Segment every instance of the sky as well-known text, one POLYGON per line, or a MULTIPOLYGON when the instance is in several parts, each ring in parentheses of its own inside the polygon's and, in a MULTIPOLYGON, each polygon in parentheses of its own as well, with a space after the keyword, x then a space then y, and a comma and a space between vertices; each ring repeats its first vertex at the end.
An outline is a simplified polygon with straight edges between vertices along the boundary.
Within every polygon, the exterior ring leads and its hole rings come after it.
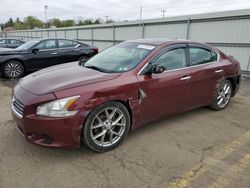
POLYGON ((6 22, 11 16, 14 20, 18 17, 22 19, 27 16, 32 15, 44 21, 45 21, 45 10, 44 6, 48 5, 47 14, 48 19, 54 18, 67 19, 72 19, 77 20, 91 18, 95 19, 98 18, 105 20, 105 15, 117 21, 132 20, 138 20, 140 16, 140 7, 142 7, 142 19, 161 18, 162 14, 161 10, 165 10, 165 17, 169 17, 179 15, 186 15, 220 11, 250 8, 250 0, 87 0, 46 0, 0 0, 0 23, 6 22))

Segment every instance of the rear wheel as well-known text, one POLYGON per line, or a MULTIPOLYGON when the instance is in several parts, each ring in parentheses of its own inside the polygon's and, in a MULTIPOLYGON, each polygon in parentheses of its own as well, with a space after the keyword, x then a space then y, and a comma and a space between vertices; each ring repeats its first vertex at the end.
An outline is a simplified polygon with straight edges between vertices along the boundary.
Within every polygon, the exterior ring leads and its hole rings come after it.
POLYGON ((126 107, 122 103, 112 101, 101 105, 91 112, 85 124, 82 135, 82 141, 88 148, 97 152, 105 152, 111 150, 115 148, 124 140, 128 133, 130 128, 130 118, 129 113, 126 107))
POLYGON ((3 65, 3 75, 8 78, 20 78, 24 73, 24 69, 23 65, 19 62, 15 60, 11 60, 7 62, 3 65))
POLYGON ((231 82, 227 80, 223 80, 219 85, 217 89, 216 94, 214 98, 214 101, 211 107, 212 109, 217 110, 221 110, 225 108, 226 108, 230 101, 232 93, 232 87, 231 82))

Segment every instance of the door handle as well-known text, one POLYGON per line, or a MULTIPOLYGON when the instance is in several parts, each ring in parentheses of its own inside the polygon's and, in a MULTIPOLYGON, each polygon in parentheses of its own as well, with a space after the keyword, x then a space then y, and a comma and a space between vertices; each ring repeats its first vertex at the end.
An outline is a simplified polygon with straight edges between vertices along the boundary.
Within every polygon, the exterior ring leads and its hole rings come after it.
POLYGON ((191 76, 185 76, 179 79, 182 81, 189 80, 191 79, 191 76))
POLYGON ((57 55, 57 52, 52 52, 51 55, 57 55))
POLYGON ((223 69, 218 69, 220 70, 216 70, 213 72, 218 73, 224 72, 223 71, 223 69))

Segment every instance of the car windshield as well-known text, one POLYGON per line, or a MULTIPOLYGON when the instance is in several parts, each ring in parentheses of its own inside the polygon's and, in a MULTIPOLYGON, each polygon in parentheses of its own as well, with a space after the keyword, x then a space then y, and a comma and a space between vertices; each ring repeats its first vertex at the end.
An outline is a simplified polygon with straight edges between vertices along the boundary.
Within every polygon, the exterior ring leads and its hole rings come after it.
POLYGON ((142 44, 138 43, 126 42, 127 43, 122 43, 109 48, 98 54, 89 60, 84 64, 85 67, 90 68, 104 72, 115 73, 121 72, 125 72, 133 69, 134 68, 151 53, 154 48, 155 50, 155 46, 151 45, 142 44))
POLYGON ((39 42, 41 41, 38 40, 32 40, 30 41, 26 43, 25 43, 17 48, 15 49, 20 50, 28 50, 29 49, 39 42))

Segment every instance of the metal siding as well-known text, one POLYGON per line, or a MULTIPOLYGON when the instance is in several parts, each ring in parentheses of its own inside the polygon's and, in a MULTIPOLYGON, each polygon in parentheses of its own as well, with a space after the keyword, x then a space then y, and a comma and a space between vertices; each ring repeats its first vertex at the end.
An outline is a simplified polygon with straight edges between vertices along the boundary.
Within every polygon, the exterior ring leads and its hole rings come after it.
POLYGON ((154 37, 167 38, 182 38, 182 39, 186 37, 186 34, 187 24, 166 24, 158 25, 154 24, 156 25, 146 25, 144 31, 144 36, 150 38, 154 37))
POLYGON ((113 43, 109 42, 94 42, 93 46, 94 46, 98 47, 99 51, 101 51, 113 45, 113 43))
POLYGON ((84 43, 88 45, 92 46, 92 43, 89 41, 80 40, 80 42, 84 43))
POLYGON ((113 28, 111 27, 112 28, 108 27, 110 28, 95 28, 93 29, 93 33, 94 39, 101 40, 112 40, 113 38, 113 28))
POLYGON ((48 32, 49 31, 45 30, 43 32, 43 38, 48 38, 49 36, 48 37, 48 32))
POLYGON ((37 31, 37 38, 42 38, 42 32, 41 31, 37 31))
POLYGON ((56 38, 56 34, 54 30, 50 31, 49 32, 49 38, 56 38))
POLYGON ((115 30, 115 36, 116 40, 127 40, 141 38, 141 29, 138 24, 138 26, 121 27, 116 27, 115 30))
POLYGON ((76 30, 66 30, 66 37, 69 39, 77 39, 77 34, 76 30))
POLYGON ((78 35, 79 39, 91 39, 91 29, 79 29, 78 31, 78 35))
POLYGON ((249 62, 250 54, 250 48, 246 47, 216 47, 218 48, 223 52, 228 55, 230 55, 234 57, 235 59, 239 61, 241 65, 241 69, 244 70, 250 71, 250 66, 248 70, 247 70, 249 62))
POLYGON ((63 30, 57 30, 56 33, 57 31, 56 35, 57 33, 57 38, 65 38, 65 35, 63 30))
POLYGON ((231 43, 250 43, 250 20, 248 19, 241 19, 239 20, 229 20, 221 21, 203 22, 191 23, 190 30, 190 39, 193 40, 198 41, 224 43, 224 42, 231 43))

